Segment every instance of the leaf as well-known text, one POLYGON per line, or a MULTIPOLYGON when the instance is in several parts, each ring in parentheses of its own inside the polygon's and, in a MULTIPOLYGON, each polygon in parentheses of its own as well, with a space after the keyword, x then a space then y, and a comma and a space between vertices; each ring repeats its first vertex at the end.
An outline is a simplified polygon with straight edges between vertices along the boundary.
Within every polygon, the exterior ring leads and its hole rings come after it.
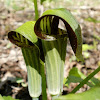
POLYGON ((95 18, 89 17, 84 20, 95 23, 100 23, 100 20, 96 20, 95 18))
MULTIPOLYGON (((68 32, 68 36, 73 50, 78 60, 83 61, 82 50, 82 38, 81 31, 80 27, 78 23, 69 11, 63 8, 59 8, 61 9, 54 9, 48 10, 43 13, 42 17, 41 17, 37 20, 35 25, 34 30, 37 36, 42 39, 48 40, 51 41, 49 40, 54 40, 60 38, 66 37, 68 32), (40 24, 42 20, 45 21, 48 17, 52 17, 48 20, 52 21, 52 22, 51 26, 54 26, 52 27, 50 27, 51 33, 45 34, 45 31, 44 33, 40 27, 42 25, 40 24), (62 31, 61 29, 59 29, 58 25, 59 19, 63 21, 61 22, 63 22, 65 26, 67 31, 63 30, 63 33, 61 35, 59 31, 59 30, 62 31)), ((48 22, 47 20, 45 23, 48 22)))
POLYGON ((23 83, 24 81, 24 79, 22 78, 16 78, 16 82, 19 83, 23 83))
POLYGON ((10 96, 5 97, 7 96, 3 96, 4 100, 18 100, 20 99, 15 99, 10 96))
POLYGON ((3 96, 4 100, 18 100, 20 99, 15 99, 10 96, 5 97, 7 96, 3 96))
POLYGON ((82 47, 83 51, 91 50, 94 49, 94 46, 86 44, 83 44, 82 47))
POLYGON ((0 94, 0 100, 18 100, 20 99, 15 99, 10 96, 3 96, 3 98, 0 94))
POLYGON ((100 36, 94 34, 93 37, 100 41, 100 36))
MULTIPOLYGON (((41 2, 42 5, 43 3, 43 2, 48 0, 40 0, 41 2)), ((55 0, 49 0, 49 1, 50 2, 55 0)))
POLYGON ((41 2, 41 4, 45 1, 47 0, 40 0, 41 2))
POLYGON ((74 67, 70 70, 67 83, 68 83, 75 82, 73 83, 81 82, 84 77, 85 79, 85 75, 80 72, 76 67, 74 67))
MULTIPOLYGON (((70 70, 69 75, 65 84, 66 86, 66 84, 70 84, 71 82, 75 83, 79 83, 84 79, 87 77, 82 73, 75 67, 74 67, 70 70)), ((91 88, 93 85, 93 84, 89 82, 87 82, 87 86, 88 84, 91 88)))
POLYGON ((91 80, 94 85, 96 85, 100 83, 100 80, 96 79, 98 78, 92 77, 91 80))
POLYGON ((23 87, 27 87, 27 83, 23 83, 25 82, 21 83, 21 84, 23 87))
POLYGON ((1 95, 0 93, 0 100, 4 100, 2 96, 1 95))
POLYGON ((70 94, 63 96, 61 96, 58 98, 54 100, 100 100, 100 82, 99 84, 93 87, 89 90, 85 92, 81 93, 74 94, 70 94))

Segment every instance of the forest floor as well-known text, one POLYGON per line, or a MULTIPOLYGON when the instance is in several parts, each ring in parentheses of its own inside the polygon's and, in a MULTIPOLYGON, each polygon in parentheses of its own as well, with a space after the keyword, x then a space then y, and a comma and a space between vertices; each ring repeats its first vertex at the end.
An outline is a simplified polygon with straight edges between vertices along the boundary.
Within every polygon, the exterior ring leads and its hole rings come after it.
MULTIPOLYGON (((31 100, 31 98, 29 95, 27 87, 27 75, 26 69, 22 54, 20 48, 10 43, 9 39, 8 41, 7 33, 10 31, 15 29, 24 23, 31 20, 34 20, 34 10, 26 8, 27 9, 15 11, 6 7, 2 1, 0 4, 0 47, 0 94, 4 96, 8 96, 9 95, 13 97, 14 98, 16 98, 24 100, 31 100), (22 81, 18 83, 18 80, 22 81), (22 84, 23 82, 24 84, 24 85, 22 84), (25 86, 26 84, 26 87, 23 86, 25 86)), ((76 67, 85 75, 87 75, 94 71, 99 65, 100 67, 100 7, 98 6, 93 7, 89 6, 85 5, 87 6, 70 6, 66 9, 69 9, 75 17, 79 23, 81 27, 82 31, 83 39, 83 44, 87 44, 88 46, 92 46, 92 49, 87 48, 89 49, 83 51, 83 54, 85 61, 84 63, 80 62, 77 62, 74 54, 71 47, 69 42, 68 42, 66 55, 65 68, 64 72, 65 72, 64 76, 67 77, 71 68, 76 67), (89 18, 91 18, 91 21, 89 21, 89 18)), ((64 94, 66 94, 71 91, 77 84, 76 83, 72 83, 69 88, 64 86, 64 94)), ((78 91, 81 92, 82 92, 87 90, 87 86, 85 86, 78 91)), ((41 6, 40 6, 39 7, 40 15, 45 9, 41 6)), ((97 78, 100 79, 100 72, 94 76, 97 78)), ((48 95, 48 100, 50 100, 50 98, 48 95)))

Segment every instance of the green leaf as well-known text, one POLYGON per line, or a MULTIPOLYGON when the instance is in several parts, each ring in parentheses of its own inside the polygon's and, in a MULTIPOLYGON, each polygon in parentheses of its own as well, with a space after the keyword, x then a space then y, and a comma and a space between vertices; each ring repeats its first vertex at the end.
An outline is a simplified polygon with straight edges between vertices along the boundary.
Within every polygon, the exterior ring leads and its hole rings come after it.
POLYGON ((22 78, 16 78, 16 82, 19 83, 23 83, 24 81, 24 79, 22 78))
POLYGON ((27 87, 27 83, 23 83, 25 82, 21 83, 21 84, 23 87, 27 87))
POLYGON ((3 98, 0 94, 0 100, 18 100, 20 99, 15 99, 10 96, 3 96, 3 98))
POLYGON ((41 2, 41 4, 45 1, 47 0, 40 0, 41 2))
POLYGON ((83 44, 82 47, 83 51, 91 50, 95 48, 94 47, 93 45, 83 44))
POLYGON ((100 100, 100 82, 99 84, 93 87, 89 90, 85 92, 81 93, 74 94, 70 94, 63 96, 61 96, 58 98, 54 100, 100 100))
POLYGON ((100 23, 100 20, 96 20, 95 18, 89 17, 84 20, 95 23, 100 23))
POLYGON ((4 100, 2 96, 1 95, 0 93, 0 100, 4 100))
MULTIPOLYGON (((65 85, 68 83, 69 85, 71 82, 75 83, 79 82, 79 84, 82 80, 86 78, 86 76, 79 70, 77 69, 79 68, 74 67, 70 70, 69 75, 67 78, 67 82, 66 80, 65 85)), ((86 84, 89 85, 90 87, 99 83, 100 81, 100 80, 96 79, 98 78, 93 77, 89 80, 93 83, 92 84, 89 82, 86 84)))
POLYGON ((10 96, 5 97, 7 96, 3 96, 4 100, 18 100, 20 99, 15 99, 10 96))
POLYGON ((92 77, 91 80, 94 85, 96 85, 100 83, 100 80, 96 79, 98 78, 92 77))
MULTIPOLYGON (((75 83, 79 83, 84 79, 87 77, 82 73, 75 67, 74 67, 70 70, 69 75, 65 84, 66 86, 66 84, 75 83)), ((88 84, 91 88, 93 85, 93 84, 89 82, 87 82, 87 86, 88 84)))
MULTIPOLYGON (((93 78, 93 76, 97 74, 100 70, 100 66, 90 74, 82 81, 81 81, 79 85, 76 86, 71 93, 75 93, 77 91, 85 84, 87 84, 88 81, 93 78)), ((98 83, 100 83, 99 81, 98 83)))
POLYGON ((10 96, 5 97, 7 96, 3 96, 4 100, 20 100, 18 99, 14 99, 10 96))
POLYGON ((100 41, 100 36, 94 34, 93 37, 100 41))

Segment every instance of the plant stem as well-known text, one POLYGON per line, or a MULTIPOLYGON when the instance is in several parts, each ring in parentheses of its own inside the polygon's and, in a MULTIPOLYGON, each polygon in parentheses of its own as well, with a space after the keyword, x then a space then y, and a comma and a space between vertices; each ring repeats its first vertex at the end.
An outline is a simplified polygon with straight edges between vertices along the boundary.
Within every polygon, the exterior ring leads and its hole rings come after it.
POLYGON ((77 91, 85 84, 96 74, 100 71, 100 66, 95 70, 88 76, 82 81, 80 83, 71 93, 75 93, 77 91))
POLYGON ((32 100, 39 100, 39 98, 32 98, 32 100))
POLYGON ((58 96, 59 98, 59 94, 57 95, 50 96, 52 97, 52 100, 55 100, 58 96))
POLYGON ((44 67, 44 64, 41 60, 41 67, 40 71, 41 69, 42 82, 42 100, 47 100, 46 85, 46 79, 44 67))
POLYGON ((33 0, 34 2, 35 14, 35 19, 36 21, 39 17, 38 11, 37 0, 33 0))

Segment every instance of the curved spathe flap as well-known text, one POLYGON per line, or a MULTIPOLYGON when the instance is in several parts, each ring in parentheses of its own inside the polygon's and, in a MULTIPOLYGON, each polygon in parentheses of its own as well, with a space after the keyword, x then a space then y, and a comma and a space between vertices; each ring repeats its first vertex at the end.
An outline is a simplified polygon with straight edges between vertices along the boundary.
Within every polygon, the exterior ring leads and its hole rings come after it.
POLYGON ((78 23, 69 11, 63 8, 59 8, 61 9, 54 9, 48 10, 43 13, 42 17, 41 17, 36 21, 35 25, 34 30, 36 34, 39 38, 47 40, 51 40, 51 41, 56 39, 58 38, 62 38, 67 37, 67 32, 68 34, 68 36, 73 50, 75 54, 78 59, 78 60, 83 61, 82 50, 82 38, 81 31, 80 27, 78 23), (59 23, 59 19, 62 20, 65 25, 66 29, 66 31, 58 28, 59 23), (42 30, 43 28, 47 30, 43 31, 42 30))
POLYGON ((8 34, 8 37, 11 42, 20 47, 24 47, 33 48, 35 45, 38 49, 37 43, 38 45, 38 39, 34 32, 34 27, 35 21, 29 21, 25 23, 14 31, 10 31, 8 34), (26 43, 27 42, 29 43, 26 43))

